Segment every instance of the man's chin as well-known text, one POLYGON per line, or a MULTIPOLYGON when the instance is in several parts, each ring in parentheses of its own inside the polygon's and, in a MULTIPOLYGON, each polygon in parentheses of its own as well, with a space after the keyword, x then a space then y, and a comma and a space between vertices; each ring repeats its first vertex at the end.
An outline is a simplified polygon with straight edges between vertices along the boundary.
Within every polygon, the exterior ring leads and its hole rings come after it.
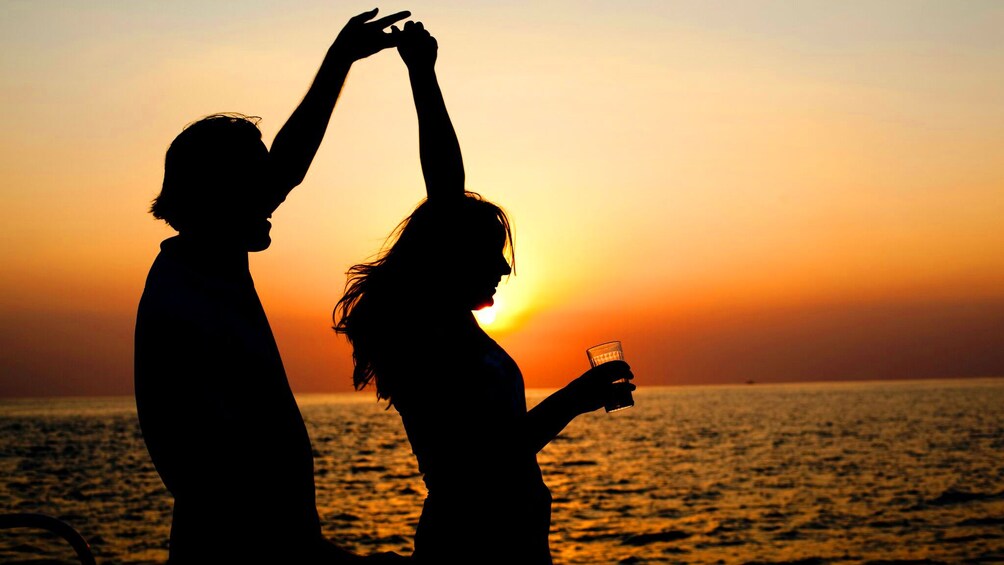
POLYGON ((244 231, 246 239, 246 249, 250 252, 256 252, 266 250, 271 244, 270 230, 272 226, 269 221, 265 220, 254 224, 244 231))
POLYGON ((252 240, 248 242, 246 247, 248 252, 258 252, 263 251, 269 248, 271 243, 270 237, 266 236, 262 239, 258 239, 252 240))

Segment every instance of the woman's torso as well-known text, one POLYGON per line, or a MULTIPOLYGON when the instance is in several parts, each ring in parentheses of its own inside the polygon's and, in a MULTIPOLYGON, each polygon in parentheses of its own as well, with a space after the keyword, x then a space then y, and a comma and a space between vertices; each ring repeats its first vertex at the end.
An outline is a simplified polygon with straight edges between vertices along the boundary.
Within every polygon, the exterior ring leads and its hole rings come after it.
POLYGON ((509 562, 516 558, 521 563, 550 563, 547 538, 550 522, 550 494, 542 479, 535 452, 527 446, 523 429, 527 412, 523 379, 516 363, 499 345, 482 331, 472 316, 468 314, 449 323, 426 325, 407 344, 401 345, 388 370, 394 378, 393 403, 401 416, 429 492, 416 535, 416 559, 429 560, 451 557, 472 558, 471 553, 480 554, 479 561, 496 559, 509 562))

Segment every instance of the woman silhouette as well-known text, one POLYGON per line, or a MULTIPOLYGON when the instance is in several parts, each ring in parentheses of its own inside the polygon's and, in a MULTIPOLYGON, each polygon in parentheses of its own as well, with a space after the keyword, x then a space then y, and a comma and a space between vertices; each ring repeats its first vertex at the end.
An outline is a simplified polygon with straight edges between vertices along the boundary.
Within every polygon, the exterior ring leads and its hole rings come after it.
POLYGON ((415 559, 420 563, 470 562, 520 564, 552 563, 548 542, 551 500, 535 455, 577 415, 598 409, 615 386, 634 389, 633 383, 612 384, 614 380, 633 378, 625 362, 608 363, 590 370, 527 412, 523 380, 517 364, 479 326, 471 311, 493 304, 493 295, 501 278, 510 274, 514 256, 509 221, 503 210, 466 189, 460 148, 434 70, 438 44, 421 23, 407 22, 397 34, 399 52, 408 69, 419 122, 420 156, 428 197, 395 229, 392 245, 374 261, 351 267, 346 292, 335 307, 335 329, 348 338, 353 347, 355 388, 360 389, 374 381, 379 399, 386 399, 399 412, 428 490, 415 538, 415 559))

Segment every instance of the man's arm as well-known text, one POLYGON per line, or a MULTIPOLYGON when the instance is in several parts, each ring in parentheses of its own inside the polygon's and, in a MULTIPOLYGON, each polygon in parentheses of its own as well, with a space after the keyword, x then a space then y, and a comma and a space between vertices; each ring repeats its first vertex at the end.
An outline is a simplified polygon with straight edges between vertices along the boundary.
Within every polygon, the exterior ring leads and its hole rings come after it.
POLYGON ((302 182, 322 140, 338 97, 352 63, 393 45, 395 41, 393 34, 382 31, 394 23, 409 16, 410 12, 400 12, 372 21, 378 10, 374 9, 350 19, 330 47, 312 84, 301 102, 277 134, 270 151, 270 166, 273 179, 273 209, 279 205, 290 191, 302 182))
POLYGON ((435 71, 438 43, 421 24, 408 21, 400 33, 395 26, 393 35, 399 37, 398 50, 408 69, 419 125, 420 157, 428 198, 439 199, 445 196, 461 196, 465 189, 465 173, 459 142, 447 110, 435 71))

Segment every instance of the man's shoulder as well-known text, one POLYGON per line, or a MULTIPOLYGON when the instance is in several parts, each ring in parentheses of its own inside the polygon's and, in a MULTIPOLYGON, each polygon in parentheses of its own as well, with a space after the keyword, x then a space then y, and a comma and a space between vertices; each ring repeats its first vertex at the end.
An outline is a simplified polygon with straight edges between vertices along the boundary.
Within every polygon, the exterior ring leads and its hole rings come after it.
POLYGON ((222 260, 217 261, 215 256, 181 244, 175 236, 162 242, 160 252, 155 259, 147 276, 144 294, 173 296, 180 294, 193 293, 198 295, 220 293, 226 294, 253 284, 250 280, 250 274, 238 268, 233 268, 222 260))
POLYGON ((141 305, 159 301, 193 289, 197 286, 196 281, 185 266, 169 255, 161 251, 153 262, 146 278, 141 305))
POLYGON ((225 294, 219 286, 178 257, 162 250, 153 263, 147 276, 144 289, 139 304, 139 318, 173 318, 182 319, 194 316, 201 319, 220 301, 220 296, 225 294))

